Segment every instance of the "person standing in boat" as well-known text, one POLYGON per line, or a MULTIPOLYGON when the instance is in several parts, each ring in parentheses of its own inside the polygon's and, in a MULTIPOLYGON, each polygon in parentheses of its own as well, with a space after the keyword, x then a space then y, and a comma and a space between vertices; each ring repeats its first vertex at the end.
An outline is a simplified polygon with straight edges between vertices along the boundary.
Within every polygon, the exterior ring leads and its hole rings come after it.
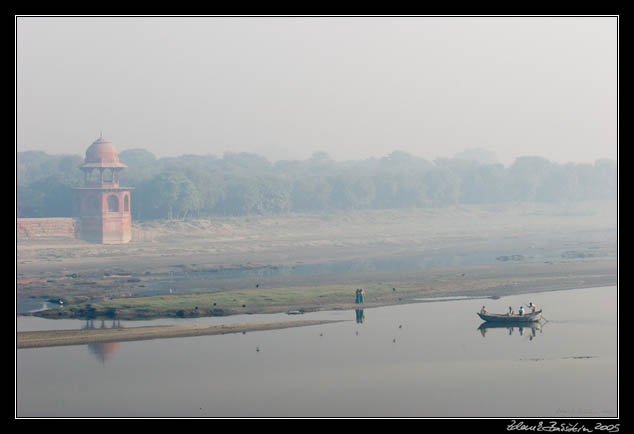
POLYGON ((530 308, 533 313, 535 313, 536 309, 536 305, 535 305, 531 302, 530 301, 528 307, 530 308))
POLYGON ((509 306, 508 316, 514 315, 513 314, 513 310, 511 306, 509 306))

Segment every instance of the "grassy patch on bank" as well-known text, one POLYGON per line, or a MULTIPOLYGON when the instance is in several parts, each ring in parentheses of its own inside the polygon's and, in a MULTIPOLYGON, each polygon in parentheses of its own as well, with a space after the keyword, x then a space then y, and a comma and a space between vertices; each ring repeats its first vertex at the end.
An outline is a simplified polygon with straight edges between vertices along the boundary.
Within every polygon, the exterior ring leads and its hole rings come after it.
MULTIPOLYGON (((315 310, 325 306, 354 306, 356 286, 329 285, 310 287, 261 288, 207 293, 181 294, 169 294, 143 297, 119 298, 93 303, 82 303, 64 306, 63 308, 40 312, 39 315, 50 317, 108 317, 129 318, 219 316, 244 313, 282 312, 292 310, 315 310)), ((418 290, 399 287, 398 294, 393 290, 393 286, 378 286, 369 288, 365 287, 366 295, 365 302, 381 301, 382 302, 411 295, 418 290)))
POLYGON ((224 291, 224 292, 173 295, 167 295, 122 299, 114 299, 98 303, 99 309, 143 310, 160 311, 186 310, 223 310, 232 312, 262 310, 266 308, 304 305, 326 300, 335 303, 354 301, 354 291, 340 286, 273 288, 224 291))

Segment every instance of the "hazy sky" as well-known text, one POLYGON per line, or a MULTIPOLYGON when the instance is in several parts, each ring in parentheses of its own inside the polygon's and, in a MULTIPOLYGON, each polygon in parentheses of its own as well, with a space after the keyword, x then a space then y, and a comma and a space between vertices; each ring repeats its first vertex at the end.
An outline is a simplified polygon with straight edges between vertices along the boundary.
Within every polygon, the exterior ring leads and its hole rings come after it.
POLYGON ((159 157, 185 154, 214 154, 220 157, 226 151, 256 152, 272 160, 308 158, 315 151, 324 151, 337 160, 382 157, 397 149, 426 158, 449 157, 468 148, 483 148, 493 151, 505 165, 522 155, 539 155, 557 162, 593 162, 598 158, 617 158, 617 17, 36 17, 16 17, 16 151, 41 150, 51 154, 82 154, 101 132, 120 150, 143 147, 159 157))

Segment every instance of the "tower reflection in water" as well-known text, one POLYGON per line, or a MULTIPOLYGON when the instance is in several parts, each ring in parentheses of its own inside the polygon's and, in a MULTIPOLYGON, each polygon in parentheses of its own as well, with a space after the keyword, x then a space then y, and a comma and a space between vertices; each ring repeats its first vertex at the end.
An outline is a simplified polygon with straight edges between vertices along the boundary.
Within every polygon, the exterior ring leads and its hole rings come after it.
POLYGON ((514 335, 516 328, 519 336, 523 336, 526 332, 531 341, 535 338, 538 332, 541 334, 543 330, 541 323, 537 322, 527 324, 525 323, 502 323, 484 322, 478 328, 483 338, 487 336, 486 335, 490 329, 506 329, 509 336, 514 335))
MULTIPOLYGON (((114 356, 118 352, 120 343, 118 342, 104 342, 102 343, 96 343, 87 345, 90 352, 103 364, 114 356)), ((99 328, 103 329, 108 328, 123 328, 121 325, 120 320, 113 320, 109 327, 104 320, 98 320, 96 325, 94 320, 87 320, 82 329, 94 329, 99 328)))

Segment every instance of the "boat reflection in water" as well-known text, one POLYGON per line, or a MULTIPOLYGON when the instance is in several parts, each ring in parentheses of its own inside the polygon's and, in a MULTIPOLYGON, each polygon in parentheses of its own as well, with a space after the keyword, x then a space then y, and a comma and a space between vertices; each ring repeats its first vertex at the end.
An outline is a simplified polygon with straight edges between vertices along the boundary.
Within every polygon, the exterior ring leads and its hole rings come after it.
POLYGON ((525 332, 529 334, 529 340, 533 340, 535 338, 538 331, 542 334, 542 324, 538 322, 483 322, 478 328, 483 337, 486 337, 487 332, 491 329, 506 329, 509 336, 513 334, 517 327, 520 336, 523 336, 525 332))

